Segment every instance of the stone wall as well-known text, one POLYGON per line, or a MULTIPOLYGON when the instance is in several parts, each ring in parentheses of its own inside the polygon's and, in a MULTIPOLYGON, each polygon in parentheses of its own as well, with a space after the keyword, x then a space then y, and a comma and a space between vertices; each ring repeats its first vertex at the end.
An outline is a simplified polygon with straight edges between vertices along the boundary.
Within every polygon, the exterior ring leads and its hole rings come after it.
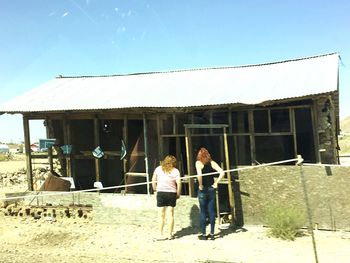
POLYGON ((319 141, 319 149, 321 150, 320 155, 322 163, 329 163, 331 164, 338 163, 337 158, 337 150, 336 152, 337 144, 336 113, 336 109, 333 103, 335 100, 330 96, 325 97, 320 97, 317 101, 317 116, 318 124, 316 128, 316 132, 318 133, 319 141))
MULTIPOLYGON (((301 171, 299 166, 271 166, 254 169, 242 170, 235 176, 240 179, 234 185, 236 209, 236 216, 240 224, 264 224, 264 217, 267 209, 272 206, 277 205, 288 205, 302 209, 306 212, 306 205, 301 177, 301 171)), ((330 229, 337 229, 350 230, 350 167, 333 167, 303 166, 302 168, 305 180, 306 190, 313 221, 313 225, 317 223, 319 228, 330 229)))

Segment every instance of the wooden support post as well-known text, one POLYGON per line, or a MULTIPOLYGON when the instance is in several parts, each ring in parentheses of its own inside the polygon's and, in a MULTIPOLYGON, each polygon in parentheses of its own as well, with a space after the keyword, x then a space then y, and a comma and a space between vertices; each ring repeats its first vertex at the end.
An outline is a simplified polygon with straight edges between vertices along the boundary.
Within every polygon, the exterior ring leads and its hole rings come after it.
POLYGON ((148 149, 147 126, 146 116, 147 115, 143 114, 143 119, 144 137, 144 142, 145 162, 146 175, 147 185, 147 194, 150 195, 150 187, 149 180, 150 182, 149 173, 148 156, 148 149))
POLYGON ((314 147, 315 152, 316 160, 317 163, 321 163, 322 161, 320 150, 320 146, 319 135, 318 130, 319 132, 318 107, 318 100, 316 99, 314 100, 313 101, 313 105, 311 109, 311 115, 313 131, 314 147))
POLYGON ((251 163, 254 165, 255 164, 256 156, 255 138, 254 133, 254 119, 253 112, 254 111, 250 110, 248 112, 248 117, 250 140, 251 159, 251 163))
MULTIPOLYGON (((233 197, 232 186, 231 173, 228 171, 227 171, 228 187, 229 200, 231 215, 232 213, 232 218, 235 219, 235 214, 234 201, 233 197)), ((224 135, 224 148, 225 154, 226 170, 231 170, 230 169, 229 154, 228 149, 227 132, 226 127, 223 127, 224 135)))
POLYGON ((49 125, 49 121, 50 121, 48 117, 46 115, 44 123, 46 130, 46 138, 54 138, 51 136, 52 132, 52 128, 50 126, 52 125, 49 125))
MULTIPOLYGON (((65 117, 63 120, 63 128, 64 144, 67 145, 71 145, 71 135, 70 122, 65 117)), ((73 162, 72 164, 71 154, 67 154, 66 157, 66 176, 75 178, 74 177, 72 171, 73 170, 72 168, 73 162)))
MULTIPOLYGON (((213 124, 213 111, 211 111, 213 110, 209 111, 209 123, 212 124, 213 124)), ((209 130, 209 134, 213 134, 213 130, 211 127, 209 130)))
POLYGON ((229 110, 228 115, 228 119, 229 133, 233 133, 232 128, 232 112, 233 111, 229 110))
MULTIPOLYGON (((223 143, 224 138, 221 136, 219 136, 220 146, 220 160, 224 160, 225 158, 225 150, 223 146, 224 145, 224 141, 223 143)), ((222 169, 224 167, 223 164, 224 162, 222 161, 220 165, 221 165, 222 169)))
POLYGON ((340 162, 339 157, 339 153, 337 149, 338 144, 336 139, 337 137, 337 131, 336 126, 337 120, 335 110, 336 112, 336 108, 335 106, 331 95, 328 95, 328 99, 330 103, 331 111, 330 110, 331 124, 330 128, 331 130, 332 136, 331 141, 332 139, 332 144, 333 154, 332 152, 333 160, 334 162, 339 164, 340 162))
MULTIPOLYGON (((124 119, 123 134, 123 138, 125 145, 128 151, 128 119, 127 115, 124 115, 124 119)), ((127 174, 128 170, 127 165, 127 160, 126 156, 123 160, 123 167, 124 185, 128 184, 127 183, 127 174)), ((124 191, 127 192, 127 187, 126 188, 125 186, 124 191)))
POLYGON ((172 115, 173 123, 172 127, 173 125, 172 134, 175 135, 177 134, 176 117, 175 113, 174 112, 172 115))
POLYGON ((33 191, 33 181, 32 164, 31 155, 30 140, 30 136, 29 119, 25 116, 23 116, 23 120, 24 136, 25 149, 26 161, 27 175, 28 185, 28 189, 31 191, 33 191))
POLYGON ((161 114, 158 114, 157 117, 157 127, 158 143, 159 147, 158 151, 158 155, 159 161, 162 160, 164 153, 163 140, 161 136, 161 135, 163 131, 163 124, 161 118, 161 114))
MULTIPOLYGON (((100 145, 99 128, 99 119, 95 117, 94 120, 94 139, 95 147, 96 147, 100 145)), ((96 158, 95 159, 95 166, 96 182, 100 182, 100 168, 100 159, 96 158)))
POLYGON ((161 114, 157 113, 157 119, 156 117, 157 125, 157 138, 158 142, 157 140, 158 144, 158 160, 162 159, 161 158, 161 145, 162 139, 161 141, 160 125, 160 115, 161 114))
MULTIPOLYGON (((188 175, 193 175, 192 166, 192 144, 190 138, 190 133, 189 129, 185 127, 185 137, 186 151, 187 163, 187 167, 188 175)), ((189 181, 189 196, 193 197, 195 196, 194 189, 194 182, 193 178, 190 178, 189 181)))
POLYGON ((48 149, 48 158, 50 170, 51 174, 52 173, 54 172, 53 163, 53 159, 52 146, 49 146, 48 149))
POLYGON ((298 155, 297 140, 296 125, 295 121, 295 117, 294 110, 293 111, 290 107, 289 112, 289 114, 291 118, 290 121, 292 129, 293 137, 294 151, 294 155, 296 156, 298 155))

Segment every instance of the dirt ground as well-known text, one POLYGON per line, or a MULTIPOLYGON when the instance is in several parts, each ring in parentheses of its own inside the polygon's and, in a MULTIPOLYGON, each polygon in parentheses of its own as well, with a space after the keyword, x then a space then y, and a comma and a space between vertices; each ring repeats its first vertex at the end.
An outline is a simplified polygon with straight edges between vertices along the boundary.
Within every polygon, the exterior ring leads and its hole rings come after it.
MULTIPOLYGON (((1 216, 0 221, 0 254, 1 262, 39 262, 71 262, 75 263, 86 262, 218 262, 264 262, 268 263, 279 262, 316 262, 311 238, 309 234, 292 241, 286 241, 267 237, 265 228, 257 226, 248 226, 236 231, 230 230, 226 232, 217 232, 217 238, 213 241, 201 241, 197 239, 197 233, 183 231, 177 226, 174 240, 155 241, 154 237, 156 232, 154 218, 144 218, 144 224, 136 224, 131 220, 125 220, 125 224, 98 224, 90 220, 64 220, 55 222, 42 220, 24 219, 1 216)), ((316 247, 318 262, 331 262, 344 263, 350 261, 350 234, 343 232, 315 231, 316 247)))
MULTIPOLYGON (((58 218, 55 222, 47 218, 36 220, 31 217, 6 216, 0 213, 0 262, 6 263, 15 262, 41 263, 52 262, 68 263, 97 262, 208 262, 252 262, 273 263, 316 262, 315 253, 320 263, 326 263, 330 262, 345 263, 350 262, 350 233, 341 231, 334 232, 330 231, 315 230, 316 254, 314 250, 311 235, 306 232, 304 236, 298 238, 294 241, 286 241, 274 238, 269 238, 266 233, 267 229, 261 226, 246 226, 240 229, 216 230, 216 240, 200 241, 197 237, 198 233, 189 227, 184 227, 175 218, 175 240, 154 241, 157 234, 157 218, 156 211, 139 215, 125 205, 117 215, 112 216, 118 219, 112 223, 105 223, 97 222, 92 216, 87 219, 77 218, 58 218)), ((0 199, 7 192, 19 191, 27 185, 0 188, 0 199)), ((180 199, 175 211, 175 216, 182 208, 180 199)), ((115 213, 114 210, 106 209, 106 213, 115 213)))
POLYGON ((15 172, 22 168, 24 169, 26 166, 25 160, 16 160, 14 161, 4 161, 0 162, 0 173, 3 172, 3 173, 8 172, 10 173, 15 172))

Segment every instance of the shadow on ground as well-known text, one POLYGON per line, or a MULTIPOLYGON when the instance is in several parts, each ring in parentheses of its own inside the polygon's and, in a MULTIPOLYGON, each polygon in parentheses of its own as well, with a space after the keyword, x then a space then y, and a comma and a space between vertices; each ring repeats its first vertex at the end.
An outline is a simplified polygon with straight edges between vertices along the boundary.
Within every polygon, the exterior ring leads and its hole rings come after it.
MULTIPOLYGON (((177 238, 179 238, 185 236, 196 234, 199 234, 200 230, 199 223, 199 216, 200 212, 198 206, 194 204, 191 208, 190 215, 190 225, 178 231, 173 235, 177 238)), ((215 234, 215 238, 222 238, 227 235, 241 232, 245 232, 248 230, 242 227, 231 226, 227 229, 220 229, 219 233, 215 234)))

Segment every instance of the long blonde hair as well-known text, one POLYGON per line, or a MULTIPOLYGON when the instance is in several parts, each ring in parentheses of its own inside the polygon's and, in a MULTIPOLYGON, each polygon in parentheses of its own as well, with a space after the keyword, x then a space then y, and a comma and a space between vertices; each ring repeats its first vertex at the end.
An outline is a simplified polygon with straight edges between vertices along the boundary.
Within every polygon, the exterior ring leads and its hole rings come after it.
POLYGON ((174 167, 176 167, 177 163, 176 158, 172 155, 167 155, 161 163, 162 170, 166 173, 167 173, 171 172, 174 167))

